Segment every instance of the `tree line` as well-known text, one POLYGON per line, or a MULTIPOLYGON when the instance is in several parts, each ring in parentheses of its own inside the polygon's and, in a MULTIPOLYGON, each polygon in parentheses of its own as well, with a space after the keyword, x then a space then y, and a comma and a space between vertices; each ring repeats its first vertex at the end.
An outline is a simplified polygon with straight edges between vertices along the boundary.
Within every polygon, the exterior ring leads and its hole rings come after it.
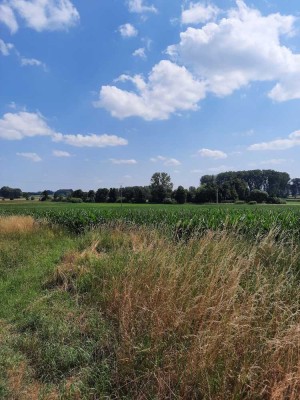
MULTIPOLYGON (((94 192, 94 190, 84 191, 80 189, 75 190, 69 189, 60 189, 55 192, 47 190, 41 192, 37 192, 41 201, 52 199, 54 201, 82 202, 111 203, 146 203, 148 202, 169 204, 176 203, 183 204, 187 202, 192 203, 207 203, 230 202, 242 201, 246 202, 253 201, 260 203, 264 202, 277 203, 283 198, 300 196, 300 178, 290 179, 289 173, 270 170, 249 170, 245 171, 231 171, 225 172, 215 175, 205 175, 201 177, 200 184, 197 188, 192 186, 187 189, 181 186, 174 190, 170 175, 165 172, 157 172, 152 175, 149 186, 132 186, 116 188, 100 188, 94 192)), ((23 197, 29 200, 31 193, 24 193, 19 189, 15 189, 5 186, 0 189, 0 197, 7 199, 15 199, 23 197)))

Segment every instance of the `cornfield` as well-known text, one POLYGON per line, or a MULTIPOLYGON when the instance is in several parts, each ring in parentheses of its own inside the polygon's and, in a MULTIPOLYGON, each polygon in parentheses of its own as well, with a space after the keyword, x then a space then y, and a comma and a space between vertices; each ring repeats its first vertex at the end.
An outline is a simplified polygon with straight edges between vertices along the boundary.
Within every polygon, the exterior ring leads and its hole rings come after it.
POLYGON ((123 207, 97 206, 91 207, 63 205, 61 207, 43 206, 29 207, 12 205, 8 207, 0 207, 0 215, 24 215, 44 220, 51 224, 62 226, 72 232, 77 233, 105 224, 123 223, 129 225, 148 226, 154 228, 162 228, 176 237, 189 237, 196 234, 202 234, 208 231, 228 230, 254 237, 266 234, 272 231, 279 237, 289 237, 296 238, 300 236, 300 208, 284 206, 218 206, 186 206, 182 207, 166 206, 139 206, 123 207))

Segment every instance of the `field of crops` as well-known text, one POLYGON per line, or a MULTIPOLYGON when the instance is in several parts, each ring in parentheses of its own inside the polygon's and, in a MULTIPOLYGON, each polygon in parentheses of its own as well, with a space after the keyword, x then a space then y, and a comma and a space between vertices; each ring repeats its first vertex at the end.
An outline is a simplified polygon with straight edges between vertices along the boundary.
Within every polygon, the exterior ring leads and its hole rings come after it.
POLYGON ((280 235, 287 235, 291 237, 300 237, 300 207, 295 205, 274 206, 262 205, 258 206, 240 205, 207 205, 203 206, 191 205, 178 206, 174 205, 134 205, 106 204, 77 204, 55 203, 20 203, 10 203, 0 204, 0 215, 29 215, 35 218, 47 220, 50 224, 57 224, 64 227, 73 232, 79 233, 87 229, 106 223, 122 222, 128 224, 147 225, 153 227, 162 227, 176 236, 189 236, 194 233, 203 233, 209 230, 229 229, 252 236, 268 233, 269 231, 274 230, 280 235))

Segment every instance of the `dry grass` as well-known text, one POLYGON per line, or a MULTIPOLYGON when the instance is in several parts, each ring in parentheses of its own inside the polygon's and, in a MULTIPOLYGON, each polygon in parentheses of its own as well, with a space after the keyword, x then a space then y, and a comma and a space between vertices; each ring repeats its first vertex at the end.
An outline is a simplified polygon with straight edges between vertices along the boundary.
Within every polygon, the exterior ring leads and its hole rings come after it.
POLYGON ((102 290, 107 292, 106 301, 101 303, 101 309, 117 328, 116 367, 114 378, 118 395, 128 395, 136 399, 257 399, 268 399, 279 400, 300 398, 300 309, 299 286, 295 272, 299 261, 297 247, 286 249, 282 243, 276 243, 271 236, 254 245, 249 245, 225 233, 210 233, 200 239, 192 240, 188 243, 175 244, 141 229, 137 232, 115 231, 111 235, 113 254, 110 263, 122 251, 126 264, 124 273, 112 274, 110 280, 108 276, 102 290), (126 243, 118 251, 116 243, 126 243))
MULTIPOLYGON (((300 398, 300 305, 299 276, 300 258, 299 245, 275 241, 273 232, 253 245, 226 232, 208 232, 205 236, 185 242, 174 242, 158 233, 143 228, 107 227, 84 236, 78 249, 66 253, 48 283, 51 289, 69 292, 83 312, 79 317, 64 315, 64 320, 80 327, 81 342, 72 342, 74 335, 66 335, 62 343, 70 343, 70 347, 81 346, 95 339, 89 364, 71 370, 63 379, 65 397, 59 391, 60 398, 89 399, 129 399, 238 400, 242 399, 283 400, 296 400, 300 398), (94 338, 93 329, 104 319, 108 331, 94 338), (100 381, 106 379, 108 383, 101 386, 100 381)), ((37 342, 35 351, 39 353, 39 346, 47 348, 49 338, 44 331, 36 331, 44 339, 37 342)), ((25 390, 37 390, 41 399, 41 389, 34 384, 25 390)), ((12 374, 17 389, 19 371, 12 374)), ((15 391, 22 393, 22 388, 15 391)))
POLYGON ((35 231, 37 228, 37 224, 32 217, 28 216, 8 216, 6 217, 0 217, 0 233, 6 234, 17 233, 29 233, 35 231))

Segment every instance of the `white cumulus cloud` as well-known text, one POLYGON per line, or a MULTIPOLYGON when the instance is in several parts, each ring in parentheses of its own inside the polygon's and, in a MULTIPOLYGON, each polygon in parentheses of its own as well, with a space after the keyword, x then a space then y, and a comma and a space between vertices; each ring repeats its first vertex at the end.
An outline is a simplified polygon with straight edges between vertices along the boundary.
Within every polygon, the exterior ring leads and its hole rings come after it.
POLYGON ((12 9, 8 4, 0 4, 0 22, 2 22, 4 24, 10 29, 11 33, 15 33, 18 29, 18 24, 16 18, 12 9))
POLYGON ((133 56, 143 58, 141 59, 146 59, 146 57, 145 48, 139 48, 135 50, 132 54, 133 56))
POLYGON ((2 119, 0 119, 0 138, 10 140, 20 140, 26 137, 43 136, 50 136, 55 133, 47 124, 45 118, 39 113, 31 113, 24 111, 16 113, 8 113, 4 114, 2 119))
POLYGON ((138 35, 138 31, 137 30, 132 24, 128 23, 124 24, 119 27, 119 31, 122 37, 127 38, 134 37, 138 35))
POLYGON ((133 83, 135 87, 135 91, 122 90, 115 86, 102 86, 100 92, 100 97, 99 101, 94 103, 94 106, 104 108, 110 112, 112 116, 122 119, 128 117, 137 116, 149 121, 152 120, 164 120, 169 118, 172 113, 187 110, 195 110, 198 108, 197 103, 205 97, 205 87, 203 82, 194 79, 192 75, 185 67, 181 67, 167 60, 163 60, 154 66, 148 77, 147 82, 139 75, 132 77, 123 74, 117 81, 125 82, 129 81, 133 83))
POLYGON ((58 133, 53 136, 53 142, 62 142, 72 146, 79 147, 99 147, 99 148, 115 146, 127 145, 128 141, 126 139, 119 137, 115 135, 106 135, 108 134, 98 135, 94 134, 86 135, 78 134, 74 135, 68 134, 64 135, 60 133, 58 133))
POLYGON ((42 161, 42 158, 36 153, 24 152, 26 153, 20 152, 22 153, 16 153, 17 155, 25 158, 30 160, 34 162, 38 162, 42 161))
POLYGON ((248 150, 252 151, 267 150, 286 150, 300 145, 300 130, 293 132, 287 137, 289 138, 281 139, 277 139, 272 141, 253 144, 248 147, 248 150))
POLYGON ((130 12, 137 13, 142 13, 151 12, 156 13, 157 11, 157 9, 152 5, 146 5, 144 1, 145 0, 128 0, 128 7, 130 12))
POLYGON ((0 17, 0 20, 8 26, 13 33, 19 28, 16 20, 16 14, 23 20, 26 26, 40 32, 46 30, 51 31, 68 29, 76 24, 79 20, 79 13, 70 0, 8 0, 5 4, 1 6, 4 11, 4 16, 0 17))
POLYGON ((204 23, 208 21, 213 20, 216 18, 220 11, 215 5, 211 4, 207 4, 203 2, 199 2, 195 3, 191 2, 190 4, 189 2, 189 6, 187 9, 183 10, 181 17, 181 22, 184 24, 193 24, 204 23))
POLYGON ((217 159, 223 159, 227 158, 227 154, 225 152, 218 150, 214 150, 203 148, 198 151, 198 154, 202 157, 217 159))
POLYGON ((283 43, 282 39, 293 35, 295 30, 294 25, 296 18, 290 15, 285 16, 278 13, 264 16, 256 9, 248 7, 243 0, 236 0, 236 7, 229 10, 225 17, 215 22, 210 22, 200 28, 188 27, 186 31, 180 33, 180 43, 168 47, 167 52, 173 59, 189 68, 194 74, 207 82, 207 90, 219 96, 225 96, 255 81, 268 81, 275 82, 274 88, 270 91, 269 96, 276 101, 282 101, 296 98, 300 98, 300 54, 294 52, 283 43))
POLYGON ((65 143, 72 146, 79 147, 98 147, 121 146, 127 145, 128 141, 124 138, 113 135, 104 134, 100 135, 92 134, 87 135, 77 134, 74 135, 70 134, 65 135, 50 128, 47 123, 45 118, 39 113, 31 113, 26 111, 22 111, 17 113, 8 113, 4 114, 2 119, 0 119, 0 139, 13 140, 20 140, 27 137, 43 136, 47 136, 51 137, 52 141, 65 143))

